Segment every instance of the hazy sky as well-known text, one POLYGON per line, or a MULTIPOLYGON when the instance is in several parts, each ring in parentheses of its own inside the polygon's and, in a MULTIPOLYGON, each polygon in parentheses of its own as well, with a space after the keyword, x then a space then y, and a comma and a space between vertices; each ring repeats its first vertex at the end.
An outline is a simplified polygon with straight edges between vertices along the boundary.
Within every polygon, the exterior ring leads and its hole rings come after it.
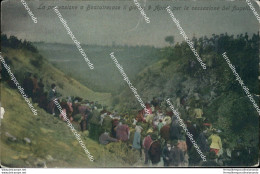
MULTIPOLYGON (((20 1, 9 0, 2 4, 1 31, 9 35, 11 34, 23 39, 34 41, 56 42, 63 43, 72 43, 72 41, 58 17, 52 8, 48 9, 48 6, 59 5, 64 5, 77 6, 78 10, 59 10, 63 16, 74 35, 80 43, 89 44, 111 45, 113 41, 117 44, 140 45, 153 45, 157 47, 165 46, 167 44, 164 40, 165 36, 173 35, 176 41, 182 41, 183 39, 178 30, 175 24, 166 10, 155 10, 157 6, 166 7, 169 5, 172 7, 181 7, 181 10, 173 10, 174 15, 179 21, 183 29, 190 38, 194 35, 197 36, 225 33, 234 34, 234 35, 247 32, 250 34, 258 32, 259 23, 251 10, 244 0, 239 2, 221 1, 159 1, 137 0, 141 5, 145 4, 146 7, 145 12, 151 23, 146 23, 138 9, 129 11, 129 8, 135 7, 134 0, 126 1, 69 1, 58 1, 54 2, 48 1, 26 1, 38 22, 37 24, 34 23, 25 8, 20 1), (120 10, 85 10, 89 6, 120 6, 120 10), (209 7, 207 6, 220 7, 219 11, 197 10, 192 10, 191 7, 209 7), (232 11, 234 7, 246 7, 241 11, 232 11), (230 10, 222 10, 223 6, 230 6, 230 10), (190 8, 187 10, 183 10, 185 5, 190 8), (45 9, 39 9, 40 6, 45 6, 45 9), (79 8, 83 5, 83 9, 79 8)), ((259 14, 259 8, 254 2, 254 6, 259 14)))

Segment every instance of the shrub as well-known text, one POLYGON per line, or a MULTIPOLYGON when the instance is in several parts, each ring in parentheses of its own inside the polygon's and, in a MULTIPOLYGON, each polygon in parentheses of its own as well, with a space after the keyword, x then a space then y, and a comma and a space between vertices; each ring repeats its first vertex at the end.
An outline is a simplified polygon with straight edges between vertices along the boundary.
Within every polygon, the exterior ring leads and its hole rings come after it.
POLYGON ((37 68, 42 68, 43 61, 43 57, 40 55, 36 57, 36 60, 30 60, 30 63, 37 68))

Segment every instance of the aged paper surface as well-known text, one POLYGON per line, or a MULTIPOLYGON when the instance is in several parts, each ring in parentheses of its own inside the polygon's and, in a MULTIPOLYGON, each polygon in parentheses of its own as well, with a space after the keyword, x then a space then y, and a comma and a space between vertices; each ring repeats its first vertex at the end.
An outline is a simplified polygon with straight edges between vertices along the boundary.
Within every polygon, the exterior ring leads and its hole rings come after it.
POLYGON ((5 167, 40 168, 88 168, 121 167, 207 167, 254 166, 258 164, 259 156, 259 27, 260 16, 258 2, 247 0, 243 1, 203 0, 197 1, 180 0, 176 1, 166 0, 116 0, 56 1, 26 0, 16 1, 11 0, 1 2, 1 165, 5 167))

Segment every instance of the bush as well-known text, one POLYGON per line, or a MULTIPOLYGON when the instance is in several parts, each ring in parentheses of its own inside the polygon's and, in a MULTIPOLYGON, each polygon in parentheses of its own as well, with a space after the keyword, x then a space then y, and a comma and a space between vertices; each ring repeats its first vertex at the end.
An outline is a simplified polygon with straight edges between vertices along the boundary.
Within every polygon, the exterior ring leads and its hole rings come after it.
POLYGON ((127 143, 122 142, 120 141, 121 142, 111 143, 105 146, 107 147, 109 152, 116 154, 118 158, 120 158, 127 164, 134 165, 138 160, 140 155, 138 151, 135 151, 128 146, 127 143))
POLYGON ((112 102, 112 106, 115 106, 120 103, 118 102, 120 101, 118 96, 116 97, 114 97, 112 102))
POLYGON ((36 60, 30 60, 30 63, 37 68, 40 68, 38 69, 42 68, 43 61, 43 57, 40 55, 36 57, 36 60))

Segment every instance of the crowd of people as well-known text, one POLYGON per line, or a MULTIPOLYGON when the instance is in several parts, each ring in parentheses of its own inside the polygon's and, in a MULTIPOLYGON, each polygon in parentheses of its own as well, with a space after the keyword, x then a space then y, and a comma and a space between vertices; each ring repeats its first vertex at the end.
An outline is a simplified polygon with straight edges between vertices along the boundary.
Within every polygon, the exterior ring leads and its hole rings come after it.
MULTIPOLYGON (((69 97, 65 99, 60 99, 60 104, 67 116, 71 122, 77 122, 80 126, 80 131, 89 131, 89 137, 100 142, 99 143, 105 145, 109 143, 115 143, 120 141, 128 144, 134 151, 138 151, 140 154, 140 159, 144 159, 144 165, 151 165, 155 166, 162 162, 165 167, 174 166, 189 166, 189 160, 192 147, 192 143, 180 126, 176 118, 170 110, 161 111, 161 102, 155 98, 150 102, 146 104, 146 107, 149 112, 147 113, 143 110, 139 110, 135 118, 131 119, 129 115, 123 115, 117 112, 109 112, 96 102, 91 102, 78 97, 73 98, 69 97)), ((197 141, 201 151, 207 155, 211 153, 211 157, 213 156, 214 165, 217 165, 217 158, 222 148, 221 138, 217 135, 218 131, 214 129, 210 123, 203 122, 203 113, 202 109, 195 108, 194 112, 196 116, 193 122, 189 120, 186 123, 187 128, 197 141)), ((62 114, 58 113, 53 102, 54 99, 58 97, 56 90, 56 85, 52 83, 48 96, 47 110, 50 114, 57 115, 63 120, 62 114)), ((202 158, 198 161, 202 162, 202 158)), ((197 158, 192 161, 198 160, 197 158)))
MULTIPOLYGON (((194 93, 195 98, 195 107, 191 107, 191 96, 178 94, 174 105, 181 114, 180 116, 202 152, 207 158, 206 162, 203 161, 195 149, 192 143, 177 120, 172 111, 163 101, 165 100, 160 97, 155 97, 150 101, 146 103, 147 114, 144 110, 130 110, 126 113, 121 113, 117 111, 108 111, 107 108, 97 102, 86 100, 80 97, 63 97, 57 91, 57 86, 51 83, 50 87, 46 87, 41 77, 40 79, 34 74, 28 73, 22 80, 23 87, 25 92, 38 106, 54 116, 64 120, 62 116, 54 103, 54 99, 57 98, 63 110, 66 114, 68 118, 77 130, 83 132, 88 131, 88 137, 105 146, 110 143, 116 143, 120 142, 124 143, 130 148, 140 154, 140 161, 142 161, 144 166, 163 166, 168 167, 175 166, 220 166, 233 164, 238 165, 245 163, 243 157, 249 158, 254 149, 250 148, 245 149, 240 145, 236 149, 227 147, 225 142, 225 147, 223 148, 221 138, 223 134, 217 129, 204 117, 203 108, 196 103, 204 103, 199 101, 198 93, 194 93)), ((12 88, 12 83, 8 81, 7 82, 12 88)))
MULTIPOLYGON (((38 106, 54 116, 64 120, 58 109, 55 106, 54 99, 58 98, 60 104, 70 121, 74 124, 78 125, 78 130, 83 132, 88 130, 90 138, 105 146, 110 143, 115 143, 122 142, 127 144, 129 148, 140 153, 140 159, 146 165, 160 166, 162 162, 165 167, 178 166, 203 166, 230 165, 222 161, 224 158, 232 161, 232 164, 239 165, 247 164, 247 161, 253 161, 250 157, 254 154, 258 154, 258 151, 252 147, 241 145, 244 140, 239 139, 233 140, 238 143, 237 148, 222 146, 222 142, 223 134, 212 125, 203 114, 203 106, 206 103, 215 99, 217 95, 213 89, 210 93, 210 95, 206 101, 201 100, 199 94, 202 91, 180 91, 176 93, 174 105, 180 112, 186 126, 201 150, 207 158, 207 162, 203 162, 189 138, 180 126, 176 118, 170 109, 165 107, 163 102, 165 98, 160 99, 155 97, 146 103, 146 108, 149 112, 145 114, 144 110, 139 110, 132 111, 126 114, 115 111, 109 111, 97 102, 85 100, 79 97, 63 97, 57 93, 57 88, 55 84, 45 86, 42 79, 35 74, 27 73, 24 78, 22 73, 16 73, 15 76, 21 81, 25 92, 38 106), (194 100, 190 100, 192 95, 194 100)), ((259 43, 259 34, 253 34, 252 39, 249 38, 247 32, 245 35, 229 36, 226 34, 217 35, 213 34, 211 38, 206 37, 197 39, 194 37, 192 40, 196 49, 201 54, 209 52, 213 50, 218 53, 222 53, 229 48, 234 51, 245 50, 248 52, 257 51, 259 43)), ((196 75, 196 61, 190 60, 187 67, 188 72, 192 77, 196 75)), ((3 68, 2 78, 6 80, 10 87, 17 88, 3 68)), ((255 56, 249 56, 251 64, 244 64, 242 60, 238 66, 245 70, 247 66, 254 66, 255 56)), ((213 68, 217 67, 216 60, 216 56, 209 56, 208 60, 209 68, 213 68)), ((10 45, 14 48, 18 48, 21 44, 13 37, 10 42, 6 41, 6 46, 10 45), (19 45, 15 45, 14 43, 19 43, 19 45)), ((176 47, 176 53, 183 48, 178 43, 176 47)), ((1 119, 3 119, 4 108, 1 106, 1 119)), ((250 77, 254 78, 254 71, 250 71, 250 77)), ((12 62, 6 59, 7 64, 12 65, 12 62)), ((174 60, 174 56, 169 56, 169 60, 174 60)), ((215 83, 214 80, 210 80, 211 85, 215 83)), ((195 77, 204 78, 199 74, 195 77)), ((3 40, 7 40, 5 35, 3 40)), ((181 54, 176 56, 182 57, 181 54)), ((222 65, 219 69, 222 70, 222 65)))
MULTIPOLYGON (((194 157, 196 153, 192 155, 192 143, 179 124, 179 123, 170 108, 162 109, 162 101, 154 97, 152 101, 146 103, 146 108, 148 112, 141 110, 137 111, 135 117, 126 114, 124 115, 115 111, 112 112, 105 109, 102 105, 97 102, 93 102, 77 97, 69 97, 63 98, 57 91, 56 85, 52 84, 48 93, 44 91, 43 79, 38 80, 37 75, 28 73, 23 82, 23 86, 26 93, 38 106, 46 110, 47 112, 64 120, 63 116, 55 106, 54 101, 57 98, 64 112, 71 122, 78 125, 80 131, 89 131, 89 137, 97 141, 102 145, 106 145, 110 143, 116 143, 120 141, 126 143, 134 151, 140 152, 140 160, 143 160, 144 165, 150 165, 155 166, 163 164, 166 167, 174 166, 175 167, 195 165, 192 161, 200 161, 203 166, 202 159, 194 157)), ((217 165, 217 157, 223 153, 221 139, 216 129, 212 128, 211 124, 206 122, 206 120, 203 116, 203 110, 195 107, 193 116, 185 122, 187 129, 193 136, 201 150, 205 155, 210 157, 211 161, 211 165, 217 165)), ((184 96, 177 101, 177 107, 184 107, 187 97, 184 96)))

